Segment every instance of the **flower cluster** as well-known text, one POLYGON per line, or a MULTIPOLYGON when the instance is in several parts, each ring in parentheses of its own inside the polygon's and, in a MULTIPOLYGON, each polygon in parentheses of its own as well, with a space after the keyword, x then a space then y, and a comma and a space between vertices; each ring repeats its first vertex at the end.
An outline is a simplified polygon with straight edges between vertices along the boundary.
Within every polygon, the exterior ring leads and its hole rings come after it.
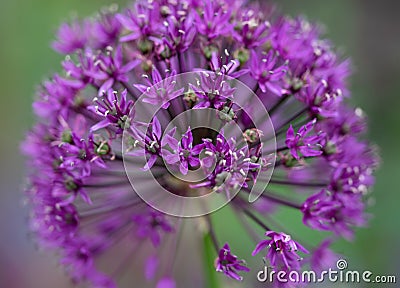
MULTIPOLYGON (((266 249, 265 258, 274 269, 299 270, 308 263, 319 270, 326 261, 317 257, 335 258, 328 245, 339 235, 351 240, 354 227, 366 225, 365 201, 374 182, 373 173, 378 164, 378 158, 374 148, 360 137, 365 131, 365 116, 360 108, 352 109, 345 100, 351 96, 346 84, 350 69, 349 61, 337 54, 329 41, 322 39, 319 27, 304 19, 273 16, 268 3, 245 3, 241 0, 153 0, 139 0, 126 10, 104 9, 98 17, 61 25, 52 48, 65 56, 60 73, 54 75, 40 86, 33 108, 38 120, 21 145, 22 152, 29 157, 30 172, 27 193, 31 209, 30 227, 37 237, 39 244, 59 251, 62 263, 75 283, 86 283, 93 287, 116 287, 121 273, 127 267, 145 267, 143 278, 158 287, 177 287, 173 262, 184 219, 169 216, 151 207, 133 191, 127 170, 128 164, 137 164, 135 187, 153 192, 157 201, 164 201, 163 188, 181 197, 203 196, 214 193, 232 200, 228 206, 242 221, 255 242, 254 256, 266 249), (332 231, 332 236, 319 246, 311 240, 302 246, 272 221, 273 208, 279 205, 302 212, 304 224, 312 229, 332 231), (189 121, 172 121, 185 112, 197 112, 212 109, 204 121, 208 123, 222 123, 219 130, 193 127, 189 121), (250 103, 246 108, 262 104, 268 113, 253 120, 251 113, 237 103, 250 103), (264 187, 263 183, 269 182, 256 203, 246 201, 254 187, 264 187), (136 116, 145 114, 147 110, 136 107, 159 108, 146 122, 137 121, 136 116), (178 76, 187 72, 196 73, 195 81, 183 86, 178 76), (117 257, 122 263, 116 271, 101 262, 117 257), (229 79, 241 82, 253 92, 250 96, 231 83, 229 79), (266 131, 257 126, 261 121, 271 121, 275 131, 266 131), (221 126, 228 123, 236 125, 243 131, 235 134, 221 126), (189 181, 196 171, 202 171, 203 179, 189 181), (309 253, 311 261, 302 261, 302 257, 309 253), (269 238, 261 241, 258 236, 263 233, 269 238), (135 257, 140 249, 146 257, 135 257), (266 170, 272 177, 261 177, 266 170), (271 151, 271 141, 277 145, 271 151), (150 181, 156 181, 158 185, 149 185, 150 181)), ((216 238, 226 238, 214 226, 209 215, 197 218, 202 227, 194 237, 211 236, 216 253, 215 269, 232 279, 243 280, 242 273, 250 270, 245 261, 231 253, 232 239, 225 239, 226 244, 220 248, 216 238)))

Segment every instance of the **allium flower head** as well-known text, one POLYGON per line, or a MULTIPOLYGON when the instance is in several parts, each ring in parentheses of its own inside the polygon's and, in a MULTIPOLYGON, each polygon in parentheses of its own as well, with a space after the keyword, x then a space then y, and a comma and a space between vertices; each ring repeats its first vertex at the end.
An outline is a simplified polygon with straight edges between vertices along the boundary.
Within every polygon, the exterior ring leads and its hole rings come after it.
MULTIPOLYGON (((153 0, 139 0, 126 9, 118 10, 114 5, 95 17, 62 24, 52 47, 66 57, 61 64, 62 69, 39 87, 33 108, 38 120, 21 145, 22 152, 29 157, 29 185, 26 190, 31 209, 30 227, 40 245, 57 251, 62 264, 74 282, 92 287, 115 287, 122 285, 123 273, 135 268, 135 283, 147 283, 149 287, 182 287, 176 256, 186 247, 182 242, 198 243, 201 239, 211 239, 210 250, 216 263, 205 263, 228 281, 253 281, 245 276, 253 267, 248 260, 253 257, 264 260, 276 270, 301 270, 308 264, 314 269, 322 269, 336 257, 328 247, 337 237, 354 238, 354 227, 367 225, 366 202, 374 181, 373 173, 378 164, 378 158, 374 148, 365 140, 366 117, 360 108, 351 108, 347 99, 352 95, 347 87, 350 65, 323 36, 318 26, 301 17, 293 18, 275 15, 266 0, 256 3, 239 0, 153 0), (242 254, 236 239, 230 239, 216 227, 217 215, 208 215, 224 205, 238 217, 253 241, 251 255, 242 254), (297 235, 273 219, 277 207, 298 210, 306 227, 327 231, 332 234, 319 246, 310 239, 299 242, 297 235), (185 235, 183 226, 189 222, 193 232, 185 235)), ((193 257, 192 252, 184 254, 199 267, 203 257, 193 257)))

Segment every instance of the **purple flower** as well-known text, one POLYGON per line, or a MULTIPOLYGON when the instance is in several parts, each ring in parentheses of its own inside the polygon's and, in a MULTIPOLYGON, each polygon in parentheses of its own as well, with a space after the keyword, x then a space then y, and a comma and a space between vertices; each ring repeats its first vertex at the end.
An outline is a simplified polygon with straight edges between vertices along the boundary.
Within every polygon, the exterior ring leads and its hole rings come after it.
POLYGON ((296 254, 298 250, 304 253, 309 253, 305 248, 295 241, 291 239, 290 235, 285 234, 272 231, 268 231, 264 234, 271 239, 263 240, 258 243, 254 250, 252 253, 253 257, 264 249, 268 247, 268 251, 266 255, 266 260, 267 258, 275 269, 295 270, 299 270, 300 266, 299 261, 303 259, 296 254))
POLYGON ((87 109, 92 111, 101 116, 105 118, 105 119, 99 122, 90 128, 92 132, 96 131, 100 129, 105 128, 111 125, 117 127, 116 133, 122 133, 124 129, 130 128, 129 127, 130 122, 128 118, 133 116, 132 112, 133 102, 132 100, 127 100, 127 89, 123 90, 120 94, 120 99, 118 99, 118 95, 117 91, 109 89, 106 94, 99 98, 95 98, 95 105, 87 107, 87 109))
MULTIPOLYGON (((166 20, 163 27, 160 32, 159 35, 150 37, 148 38, 153 41, 155 45, 155 51, 158 57, 162 59, 166 59, 170 58, 178 53, 182 53, 186 51, 190 46, 193 42, 196 35, 196 30, 194 26, 194 18, 196 13, 190 12, 186 15, 182 15, 178 10, 174 15, 170 15, 166 20)), ((171 14, 174 12, 170 12, 171 14)))
POLYGON ((67 171, 79 171, 79 174, 85 177, 90 175, 92 167, 95 165, 101 168, 105 168, 106 167, 105 163, 100 156, 108 154, 109 150, 107 142, 100 143, 96 143, 92 133, 89 135, 89 139, 87 141, 79 136, 73 132, 71 132, 71 136, 65 135, 63 137, 71 137, 71 143, 67 143, 63 142, 59 143, 60 148, 62 155, 62 162, 59 167, 64 169, 67 171))
POLYGON ((218 272, 222 272, 229 277, 234 279, 240 281, 244 278, 238 274, 237 271, 242 271, 249 272, 250 270, 249 268, 245 266, 245 261, 243 260, 238 260, 237 256, 231 254, 231 251, 229 246, 226 242, 223 247, 220 250, 217 258, 215 262, 216 270, 218 272))
POLYGON ((311 131, 317 120, 314 120, 309 122, 305 125, 300 128, 296 134, 295 133, 292 124, 288 129, 285 142, 287 146, 290 150, 292 156, 298 160, 301 157, 313 157, 318 156, 322 154, 322 148, 324 143, 325 137, 324 133, 318 133, 315 135, 308 135, 311 131))
POLYGON ((270 23, 262 18, 259 13, 255 11, 258 7, 251 8, 241 11, 237 21, 236 21, 234 29, 234 36, 235 40, 241 43, 245 48, 249 49, 253 49, 262 45, 268 40, 267 33, 268 28, 270 27, 270 23))
POLYGON ((158 282, 156 288, 176 288, 176 284, 174 280, 172 278, 168 277, 164 277, 158 282))
POLYGON ((281 96, 288 93, 287 89, 284 88, 284 84, 283 79, 287 72, 287 68, 286 64, 277 64, 278 58, 274 51, 270 50, 268 54, 260 56, 253 49, 251 53, 250 66, 250 72, 259 85, 261 90, 265 92, 268 90, 278 96, 281 96))
POLYGON ((311 255, 310 262, 311 269, 317 273, 321 273, 323 270, 327 270, 330 268, 335 267, 336 261, 340 258, 329 248, 332 242, 332 239, 326 239, 313 251, 311 255))
POLYGON ((301 210, 302 210, 304 216, 303 221, 306 225, 314 229, 331 231, 348 239, 352 239, 353 233, 350 226, 362 226, 366 224, 366 219, 363 213, 364 209, 364 205, 360 196, 356 194, 335 194, 323 189, 318 193, 309 197, 304 203, 301 210))
MULTIPOLYGON (((221 248, 218 239, 228 237, 213 221, 220 214, 200 216, 193 220, 181 219, 188 211, 196 213, 220 207, 226 200, 232 214, 239 219, 256 246, 253 256, 266 249, 266 258, 275 269, 301 270, 305 263, 315 269, 326 269, 336 256, 328 247, 333 240, 324 240, 303 262, 297 252, 309 253, 285 233, 271 231, 277 211, 283 206, 301 212, 304 225, 314 230, 330 231, 336 237, 353 238, 355 227, 367 225, 366 200, 375 181, 374 172, 379 163, 377 149, 365 140, 366 117, 360 108, 353 109, 349 102, 348 77, 350 73, 350 61, 342 58, 329 40, 324 39, 320 27, 300 17, 294 18, 278 15, 268 1, 247 2, 242 0, 139 0, 119 13, 113 5, 94 17, 60 25, 52 48, 65 56, 59 73, 53 75, 39 86, 33 108, 38 120, 21 145, 21 150, 28 160, 28 181, 26 193, 30 209, 29 226, 40 246, 56 251, 74 284, 92 287, 115 287, 124 267, 144 267, 137 271, 154 286, 164 288, 187 286, 177 275, 187 271, 176 262, 177 255, 191 255, 190 266, 201 278, 201 255, 192 253, 198 250, 217 257, 215 269, 230 278, 242 280, 241 271, 249 272, 245 262, 232 254, 228 243, 221 248), (211 238, 211 247, 205 245, 203 250, 196 246, 206 236, 211 238), (267 239, 257 242, 259 235, 259 228, 266 232, 267 239), (250 203, 255 190, 261 195, 255 203, 250 203), (179 204, 184 197, 188 199, 189 206, 179 204)), ((304 247, 314 247, 311 239, 304 238, 304 247)), ((230 222, 225 221, 221 222, 229 229, 230 222)))
POLYGON ((50 196, 49 193, 52 189, 52 185, 38 179, 32 185, 31 189, 41 196, 41 200, 33 199, 31 200, 36 204, 35 208, 32 212, 35 216, 30 225, 32 230, 39 236, 40 244, 46 247, 53 247, 55 243, 59 241, 63 242, 67 239, 76 235, 77 230, 80 223, 78 212, 73 204, 67 204, 61 206, 59 203, 63 200, 61 198, 50 196), (54 227, 51 229, 48 227, 54 227))
POLYGON ((200 77, 200 81, 197 86, 190 84, 190 87, 197 97, 197 104, 193 107, 194 109, 205 108, 214 108, 219 109, 230 99, 232 99, 235 89, 233 88, 227 83, 223 80, 225 79, 223 75, 207 72, 201 72, 200 77))
POLYGON ((169 233, 173 232, 173 228, 166 220, 163 214, 159 212, 151 210, 147 213, 132 216, 133 221, 137 224, 137 236, 141 238, 149 238, 152 242, 155 247, 159 246, 161 242, 161 237, 162 233, 169 233))
POLYGON ((61 25, 59 29, 57 34, 58 38, 52 45, 55 50, 61 53, 66 54, 72 53, 79 49, 83 49, 87 43, 87 34, 88 22, 81 23, 77 21, 72 22, 74 23, 69 24, 65 23, 61 25))
POLYGON ((66 73, 70 80, 69 82, 73 84, 76 83, 73 87, 82 88, 86 87, 86 85, 90 84, 98 86, 98 82, 105 79, 107 76, 105 72, 102 72, 99 66, 96 62, 96 57, 91 51, 87 51, 84 53, 80 53, 77 57, 79 61, 76 64, 70 57, 66 57, 65 61, 62 62, 62 65, 66 73), (71 80, 74 80, 73 83, 71 80))
POLYGON ((114 45, 118 39, 122 29, 122 26, 118 20, 114 15, 112 10, 112 8, 110 12, 102 13, 98 20, 94 22, 91 28, 91 32, 93 36, 93 47, 100 49, 105 49, 106 47, 114 45))
POLYGON ((86 84, 91 84, 98 89, 98 96, 101 96, 114 86, 118 82, 124 85, 129 81, 128 73, 132 71, 141 61, 137 59, 133 59, 124 64, 122 46, 118 44, 114 53, 114 48, 109 45, 104 53, 94 54, 90 49, 83 54, 78 54, 79 63, 75 64, 69 56, 63 63, 63 66, 66 71, 68 76, 77 80, 73 81, 69 80, 67 84, 68 84, 74 88, 84 88, 86 84))
POLYGON ((235 140, 231 138, 227 140, 224 135, 224 131, 221 131, 216 138, 216 145, 209 139, 204 139, 202 144, 197 145, 196 151, 205 150, 205 157, 201 159, 200 164, 203 169, 208 176, 202 183, 191 185, 192 188, 208 187, 213 192, 219 193, 224 192, 229 200, 232 196, 232 192, 236 191, 240 188, 247 188, 248 186, 247 182, 255 176, 261 168, 259 161, 263 160, 254 154, 258 150, 237 149, 235 140))

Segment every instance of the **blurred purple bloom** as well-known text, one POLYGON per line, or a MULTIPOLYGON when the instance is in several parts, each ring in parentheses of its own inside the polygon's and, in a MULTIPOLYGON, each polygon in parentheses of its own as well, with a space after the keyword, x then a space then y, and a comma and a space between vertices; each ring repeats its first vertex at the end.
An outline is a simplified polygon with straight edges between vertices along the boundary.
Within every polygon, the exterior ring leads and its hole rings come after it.
POLYGON ((131 131, 134 136, 139 143, 139 148, 132 152, 130 152, 130 155, 135 156, 141 156, 148 155, 149 159, 143 168, 145 171, 151 169, 156 161, 158 156, 161 156, 162 147, 163 147, 168 143, 162 142, 162 134, 161 125, 157 117, 154 117, 151 125, 151 129, 145 133, 142 130, 135 127, 131 127, 131 131))
POLYGON ((176 288, 176 284, 174 280, 172 278, 168 277, 164 277, 158 282, 156 288, 176 288))
POLYGON ((317 273, 321 273, 323 271, 333 267, 334 268, 337 260, 339 259, 338 255, 337 255, 330 249, 330 245, 331 245, 333 240, 331 239, 327 239, 320 243, 320 244, 313 252, 311 255, 310 262, 311 269, 317 273))
POLYGON ((113 46, 117 41, 122 29, 122 26, 116 17, 112 14, 112 10, 111 12, 102 13, 99 19, 92 24, 91 31, 94 37, 93 43, 94 42, 93 46, 99 49, 104 49, 109 46, 113 46))
POLYGON ((267 247, 268 251, 266 257, 270 262, 272 266, 276 269, 295 270, 299 270, 300 268, 299 260, 303 259, 296 254, 298 250, 304 253, 309 253, 305 248, 295 241, 291 239, 289 235, 272 231, 268 231, 264 234, 271 239, 269 239, 259 242, 252 253, 253 256, 260 252, 267 247))

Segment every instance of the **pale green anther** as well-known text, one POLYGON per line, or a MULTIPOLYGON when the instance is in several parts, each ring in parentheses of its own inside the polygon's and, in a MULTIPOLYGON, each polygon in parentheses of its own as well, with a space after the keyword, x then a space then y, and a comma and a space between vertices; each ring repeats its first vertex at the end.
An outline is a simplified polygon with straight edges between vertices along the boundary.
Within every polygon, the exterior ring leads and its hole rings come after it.
POLYGON ((218 115, 221 120, 228 121, 228 122, 233 120, 235 116, 235 112, 229 107, 225 106, 221 111, 219 111, 218 115))
POLYGON ((72 138, 72 134, 70 130, 64 130, 61 137, 61 141, 65 143, 69 143, 71 144, 73 139, 72 138))
POLYGON ((126 129, 130 128, 130 125, 129 116, 125 115, 119 119, 118 122, 118 126, 122 129, 126 129))
POLYGON ((324 98, 320 96, 316 96, 314 100, 314 104, 315 106, 319 106, 322 102, 324 98))
POLYGON ((162 96, 166 94, 166 89, 163 87, 161 87, 157 89, 156 92, 158 96, 162 96))
POLYGON ((142 60, 141 68, 142 68, 144 72, 150 72, 152 68, 153 65, 152 64, 151 60, 144 60, 143 62, 142 60))
POLYGON ((78 107, 82 106, 85 102, 85 98, 80 95, 77 95, 74 100, 74 106, 78 107))
POLYGON ((247 142, 252 143, 253 143, 259 140, 260 138, 261 131, 255 128, 250 128, 252 129, 247 129, 243 134, 243 135, 247 142))
POLYGON ((161 15, 165 17, 171 14, 171 10, 168 6, 164 5, 160 8, 161 15))
POLYGON ((107 155, 110 151, 110 147, 107 143, 103 142, 95 149, 96 154, 101 156, 102 155, 107 155))
POLYGON ((136 148, 139 142, 136 138, 135 140, 134 138, 129 136, 126 141, 127 147, 127 151, 131 151, 132 149, 136 148))
POLYGON ((65 181, 64 184, 67 190, 69 191, 73 191, 77 190, 78 186, 77 185, 72 179, 69 179, 65 181))
POLYGON ((147 150, 151 152, 152 153, 156 153, 160 146, 159 145, 156 141, 152 141, 154 142, 151 142, 151 144, 147 146, 147 150))
POLYGON ((263 44, 264 51, 268 52, 268 51, 272 49, 272 45, 270 41, 266 41, 268 42, 265 42, 264 46, 263 44))
POLYGON ((58 169, 59 167, 62 163, 62 161, 58 159, 56 159, 52 162, 52 166, 54 169, 58 169))
POLYGON ((172 54, 171 50, 166 46, 165 46, 163 51, 162 51, 160 55, 163 59, 167 59, 171 58, 172 54))
POLYGON ((190 151, 187 150, 183 150, 182 152, 184 157, 186 158, 190 156, 190 151))
POLYGON ((241 31, 243 28, 243 24, 240 22, 239 22, 235 25, 234 30, 237 31, 241 31))
POLYGON ((143 39, 145 40, 140 40, 137 45, 138 45, 138 49, 143 53, 141 54, 146 54, 151 51, 153 47, 153 43, 149 40, 147 39, 143 39))
POLYGON ((194 92, 194 91, 190 89, 186 92, 185 93, 183 98, 186 103, 187 103, 190 108, 194 106, 194 104, 198 101, 198 97, 197 96, 194 92))
POLYGON ((250 161, 253 163, 257 163, 259 159, 257 156, 251 156, 250 161))
POLYGON ((219 186, 225 183, 231 176, 230 172, 224 171, 222 172, 217 175, 216 174, 215 182, 216 180, 216 185, 219 186))
POLYGON ((289 167, 294 167, 298 165, 299 163, 299 161, 293 157, 290 153, 286 153, 283 160, 284 160, 284 164, 285 166, 291 168, 289 167))
POLYGON ((344 134, 348 134, 350 131, 350 126, 347 124, 343 124, 341 128, 342 133, 344 134))
POLYGON ((295 91, 299 91, 304 85, 304 84, 303 80, 302 80, 298 78, 294 78, 292 81, 292 89, 295 91))
POLYGON ((207 97, 211 100, 213 100, 215 98, 216 94, 217 93, 210 92, 208 94, 207 92, 207 97))
POLYGON ((249 33, 246 33, 246 38, 249 40, 251 40, 253 36, 251 32, 247 32, 249 33))
POLYGON ((218 52, 218 48, 217 48, 213 46, 208 46, 204 47, 203 51, 204 55, 206 58, 206 59, 210 60, 212 56, 213 51, 214 52, 218 52))

